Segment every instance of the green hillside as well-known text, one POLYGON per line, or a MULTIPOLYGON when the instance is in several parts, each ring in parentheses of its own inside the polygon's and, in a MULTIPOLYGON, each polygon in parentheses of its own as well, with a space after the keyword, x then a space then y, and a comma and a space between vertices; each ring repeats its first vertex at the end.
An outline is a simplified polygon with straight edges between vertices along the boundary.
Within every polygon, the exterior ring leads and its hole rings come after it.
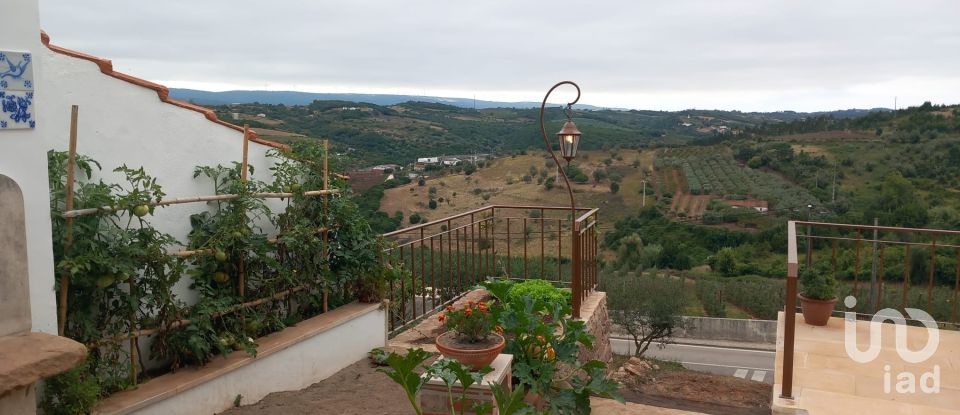
MULTIPOLYGON (((492 153, 501 154, 529 148, 542 148, 538 122, 538 109, 497 108, 476 110, 434 103, 410 102, 388 106, 342 101, 315 101, 309 105, 295 106, 260 104, 240 104, 216 107, 218 114, 226 120, 237 114, 253 127, 276 129, 332 140, 338 152, 352 151, 352 157, 363 163, 409 163, 415 158, 441 154, 492 153)), ((718 139, 718 127, 725 126, 731 131, 797 119, 799 113, 746 113, 734 111, 716 111, 694 110, 674 112, 649 111, 575 110, 575 121, 584 134, 581 149, 598 149, 616 146, 634 148, 653 145, 659 146, 707 142, 718 139)), ((564 114, 555 106, 547 111, 547 128, 550 133, 558 129, 564 114)))

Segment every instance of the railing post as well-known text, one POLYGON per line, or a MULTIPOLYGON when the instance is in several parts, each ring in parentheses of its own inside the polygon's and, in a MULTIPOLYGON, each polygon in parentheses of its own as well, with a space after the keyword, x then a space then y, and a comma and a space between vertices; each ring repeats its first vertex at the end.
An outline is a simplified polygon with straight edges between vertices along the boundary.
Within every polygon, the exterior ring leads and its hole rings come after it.
POLYGON ((572 224, 572 236, 571 240, 572 258, 572 270, 571 283, 573 307, 572 318, 580 318, 580 310, 582 298, 582 283, 581 279, 582 275, 581 245, 578 222, 574 212, 572 224))
POLYGON ((793 399, 792 389, 793 385, 794 353, 797 287, 798 266, 796 244, 796 223, 790 220, 788 227, 787 278, 784 317, 784 341, 783 345, 784 351, 782 367, 782 383, 781 398, 793 399))

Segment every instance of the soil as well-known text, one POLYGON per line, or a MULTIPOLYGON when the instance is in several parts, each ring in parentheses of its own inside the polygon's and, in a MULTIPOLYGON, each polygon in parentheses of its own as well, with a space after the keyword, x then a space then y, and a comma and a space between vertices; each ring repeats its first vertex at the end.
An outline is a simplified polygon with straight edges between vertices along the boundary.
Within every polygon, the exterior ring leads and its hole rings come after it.
MULTIPOLYGON (((621 391, 627 401, 647 405, 711 414, 736 415, 770 414, 769 404, 772 393, 772 385, 733 377, 688 370, 674 363, 650 361, 656 368, 638 376, 628 373, 626 378, 619 379, 623 385, 621 391)), ((620 365, 610 365, 615 368, 620 365)))
POLYGON ((362 414, 385 415, 408 415, 414 412, 400 386, 395 383, 384 374, 376 371, 377 367, 365 358, 343 369, 332 376, 305 389, 296 391, 272 393, 259 402, 248 406, 243 406, 223 412, 224 415, 262 415, 317 414, 358 415, 362 414))

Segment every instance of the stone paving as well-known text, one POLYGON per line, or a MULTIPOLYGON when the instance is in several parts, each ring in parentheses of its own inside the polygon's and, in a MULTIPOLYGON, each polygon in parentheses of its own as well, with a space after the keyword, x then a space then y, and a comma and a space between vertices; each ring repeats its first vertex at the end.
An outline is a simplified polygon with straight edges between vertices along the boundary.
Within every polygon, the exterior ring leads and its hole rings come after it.
MULTIPOLYGON (((857 363, 846 353, 844 319, 832 317, 827 326, 817 327, 805 324, 802 315, 797 314, 794 362, 794 400, 778 398, 782 390, 783 338, 784 314, 779 315, 773 408, 775 413, 842 414, 868 413, 872 415, 895 414, 911 415, 946 414, 960 415, 960 332, 949 330, 939 330, 939 344, 931 358, 915 363, 909 363, 902 358, 896 349, 895 325, 883 323, 879 332, 882 346, 876 359, 866 363, 857 363), (904 382, 904 393, 897 393, 898 378, 906 379, 912 377, 916 380, 914 393, 909 393, 904 382), (925 393, 921 387, 923 382, 930 387, 937 372, 939 376, 939 392, 925 393)), ((906 346, 913 351, 918 351, 926 345, 929 336, 925 327, 906 327, 906 346)), ((859 320, 856 324, 856 342, 859 350, 866 351, 870 343, 870 322, 859 320)))

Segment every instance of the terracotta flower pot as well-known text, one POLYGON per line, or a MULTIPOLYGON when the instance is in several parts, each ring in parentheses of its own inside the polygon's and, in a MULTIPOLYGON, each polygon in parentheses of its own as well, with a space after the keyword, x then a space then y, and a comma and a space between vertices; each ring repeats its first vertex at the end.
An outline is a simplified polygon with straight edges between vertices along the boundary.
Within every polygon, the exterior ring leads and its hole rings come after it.
POLYGON ((447 331, 436 338, 435 343, 438 351, 446 357, 459 361, 462 364, 469 367, 473 370, 478 370, 492 363, 505 346, 505 341, 503 337, 495 333, 489 333, 486 342, 468 343, 459 341, 454 331, 447 331))
POLYGON ((828 323, 838 299, 835 297, 829 300, 818 300, 807 298, 801 294, 799 297, 801 301, 802 313, 807 324, 815 326, 824 326, 828 323))

